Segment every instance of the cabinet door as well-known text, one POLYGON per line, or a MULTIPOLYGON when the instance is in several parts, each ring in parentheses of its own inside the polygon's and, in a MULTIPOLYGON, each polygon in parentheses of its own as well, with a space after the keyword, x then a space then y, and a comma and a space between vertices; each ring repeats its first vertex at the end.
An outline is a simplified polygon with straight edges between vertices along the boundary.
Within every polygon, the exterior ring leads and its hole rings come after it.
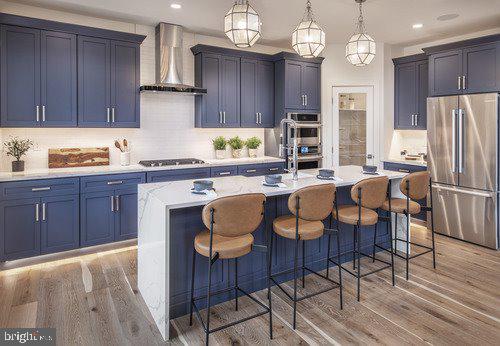
POLYGON ((115 214, 112 209, 114 204, 113 199, 113 191, 105 191, 103 192, 87 193, 80 196, 80 206, 81 228, 80 240, 81 246, 89 246, 111 242, 114 240, 114 232, 115 214))
POLYGON ((301 63, 292 61, 286 61, 285 66, 285 108, 294 109, 303 109, 304 107, 303 97, 301 83, 302 67, 301 63))
POLYGON ((426 129, 427 121, 426 113, 427 109, 428 85, 429 87, 428 78, 428 61, 420 61, 416 63, 416 79, 417 83, 416 88, 417 93, 416 100, 416 113, 417 115, 415 127, 418 129, 426 129))
POLYGON ((221 58, 219 55, 204 53, 202 55, 202 86, 207 89, 206 95, 200 96, 202 99, 201 122, 201 127, 222 127, 221 117, 220 113, 222 108, 221 95, 222 82, 221 77, 222 76, 221 69, 221 58))
POLYGON ((463 93, 460 87, 458 78, 462 75, 462 51, 460 50, 451 51, 430 55, 429 60, 429 90, 430 96, 453 95, 463 93))
POLYGON ((232 57, 222 56, 221 62, 222 70, 222 110, 224 113, 223 119, 224 127, 240 127, 240 58, 236 57, 232 57))
POLYGON ((77 123, 77 62, 76 35, 49 31, 41 31, 41 103, 42 107, 41 125, 49 127, 76 127, 77 123))
POLYGON ((0 202, 0 260, 4 261, 39 255, 40 253, 40 224, 36 218, 37 214, 36 209, 37 203, 39 207, 40 200, 36 198, 27 199, 11 200, 0 202))
POLYGON ((465 78, 464 92, 468 93, 483 92, 489 92, 500 91, 500 44, 496 43, 484 45, 463 49, 463 74, 465 78))
POLYGON ((44 254, 74 249, 79 247, 79 195, 68 195, 66 196, 58 196, 42 198, 41 203, 40 217, 41 227, 41 253, 44 254))
POLYGON ((91 37, 79 36, 78 39, 78 123, 79 127, 106 127, 110 126, 110 119, 108 116, 108 109, 110 106, 110 71, 111 67, 110 48, 110 41, 103 39, 91 37))
POLYGON ((415 62, 408 63, 397 65, 395 69, 395 115, 394 124, 395 129, 405 129, 414 128, 412 121, 412 115, 416 113, 416 97, 417 93, 416 89, 417 85, 416 80, 416 66, 415 62))
MULTIPOLYGON (((274 63, 265 61, 260 61, 257 66, 257 97, 258 111, 261 115, 260 127, 274 127, 274 63)), ((246 95, 243 92, 242 95, 246 95)))
POLYGON ((137 188, 132 188, 130 189, 117 189, 115 192, 116 199, 115 208, 116 209, 115 216, 115 241, 118 241, 137 237, 138 223, 138 211, 137 188))
POLYGON ((257 108, 257 93, 260 93, 257 86, 258 80, 258 75, 259 63, 257 60, 241 59, 241 127, 260 127, 257 114, 259 111, 257 108))
POLYGON ((140 77, 140 48, 139 44, 116 41, 111 41, 111 99, 112 113, 111 126, 116 127, 139 127, 140 123, 139 91, 140 77))
POLYGON ((0 117, 2 126, 19 127, 29 127, 38 126, 37 115, 37 109, 40 105, 40 31, 35 29, 10 26, 1 26, 1 97, 1 113, 0 117))
POLYGON ((316 64, 306 64, 308 63, 302 65, 302 93, 305 97, 305 109, 312 110, 320 110, 320 96, 321 92, 320 83, 320 65, 316 64))

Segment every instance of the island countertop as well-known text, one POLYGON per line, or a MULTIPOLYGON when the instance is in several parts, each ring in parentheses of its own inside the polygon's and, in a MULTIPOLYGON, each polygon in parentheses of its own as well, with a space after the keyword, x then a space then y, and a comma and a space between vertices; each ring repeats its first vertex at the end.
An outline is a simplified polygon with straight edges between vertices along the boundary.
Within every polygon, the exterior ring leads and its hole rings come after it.
MULTIPOLYGON (((260 176, 253 177, 235 176, 210 178, 214 183, 214 188, 217 196, 213 196, 193 194, 190 189, 193 187, 193 180, 173 181, 169 182, 142 184, 139 185, 139 194, 145 196, 153 196, 167 207, 173 209, 204 205, 215 198, 238 195, 249 193, 263 193, 267 196, 276 196, 289 194, 299 189, 304 187, 329 183, 333 183, 338 187, 353 185, 359 181, 375 176, 363 174, 361 166, 342 166, 336 170, 335 175, 339 180, 321 180, 315 177, 318 173, 318 169, 303 170, 299 171, 299 177, 298 181, 293 181, 291 174, 283 174, 283 182, 287 187, 268 187, 263 185, 264 177, 260 176)), ((399 179, 406 175, 405 173, 385 170, 378 170, 379 175, 387 176, 391 179, 399 179)))

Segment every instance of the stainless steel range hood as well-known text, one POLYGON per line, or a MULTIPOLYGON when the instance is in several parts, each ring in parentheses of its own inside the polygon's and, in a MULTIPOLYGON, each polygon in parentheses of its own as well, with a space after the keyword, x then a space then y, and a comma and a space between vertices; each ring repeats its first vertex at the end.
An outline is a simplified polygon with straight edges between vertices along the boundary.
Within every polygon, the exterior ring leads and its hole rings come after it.
POLYGON ((207 90, 205 89, 183 84, 183 27, 178 25, 163 23, 159 23, 156 28, 155 33, 156 55, 156 84, 144 85, 140 87, 140 92, 171 92, 195 95, 206 94, 207 90))

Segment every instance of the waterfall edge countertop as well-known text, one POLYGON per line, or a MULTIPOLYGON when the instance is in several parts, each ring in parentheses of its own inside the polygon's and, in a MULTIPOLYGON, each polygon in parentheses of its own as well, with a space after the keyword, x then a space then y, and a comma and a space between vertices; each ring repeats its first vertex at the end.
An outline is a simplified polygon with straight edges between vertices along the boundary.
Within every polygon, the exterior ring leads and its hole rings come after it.
POLYGON ((428 165, 426 161, 418 160, 413 160, 395 159, 390 158, 385 160, 382 162, 393 163, 408 165, 419 166, 423 167, 427 167, 428 165))
MULTIPOLYGON (((374 175, 363 174, 361 166, 343 166, 336 170, 335 175, 342 180, 337 181, 329 180, 322 180, 315 177, 318 173, 318 169, 303 170, 299 171, 299 177, 298 181, 293 181, 291 174, 283 174, 283 182, 287 187, 269 187, 263 185, 264 177, 260 176, 253 177, 237 176, 210 178, 214 183, 214 187, 217 197, 194 194, 190 191, 193 185, 193 180, 189 180, 142 184, 139 185, 139 193, 143 193, 147 196, 153 196, 163 203, 170 209, 189 207, 207 204, 211 200, 221 197, 239 195, 247 193, 263 193, 267 196, 275 196, 289 194, 300 188, 304 187, 329 183, 335 183, 336 187, 353 185, 359 181, 367 178, 374 177, 374 175)), ((406 175, 406 173, 384 170, 379 170, 379 175, 384 175, 389 177, 389 179, 399 179, 406 175)))
POLYGON ((134 164, 127 166, 114 165, 85 167, 65 168, 50 169, 48 168, 28 170, 22 172, 16 173, 4 171, 0 171, 0 182, 60 178, 80 176, 132 173, 155 171, 160 171, 180 169, 205 168, 225 166, 253 164, 264 164, 269 163, 284 162, 285 159, 267 156, 261 156, 263 157, 251 158, 248 157, 235 159, 231 158, 225 159, 204 159, 205 163, 200 164, 178 165, 155 167, 146 167, 138 164, 134 164))

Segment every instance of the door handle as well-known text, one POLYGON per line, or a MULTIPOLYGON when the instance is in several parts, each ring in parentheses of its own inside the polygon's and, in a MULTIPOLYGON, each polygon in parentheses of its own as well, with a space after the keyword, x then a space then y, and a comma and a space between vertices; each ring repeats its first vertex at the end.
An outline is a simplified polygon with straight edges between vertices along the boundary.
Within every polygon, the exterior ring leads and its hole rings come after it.
POLYGON ((456 111, 454 108, 452 111, 452 173, 456 173, 456 111))
POLYGON ((457 86, 458 90, 461 90, 462 89, 461 84, 461 76, 458 76, 458 88, 457 86))
POLYGON ((115 211, 118 212, 120 211, 120 196, 115 196, 115 211))
POLYGON ((36 122, 39 122, 40 120, 40 106, 38 105, 36 105, 36 122))
POLYGON ((256 169, 250 169, 245 171, 247 172, 245 173, 255 173, 256 171, 256 169))
POLYGON ((222 113, 223 112, 219 111, 219 123, 222 124, 222 113))
POLYGON ((256 117, 256 124, 260 123, 259 122, 259 113, 257 112, 255 113, 256 117))
POLYGON ((36 203, 35 206, 35 221, 38 222, 39 222, 39 203, 36 203))
POLYGON ((123 181, 119 180, 121 181, 109 181, 108 180, 107 185, 119 185, 123 183, 123 181))
POLYGON ((46 203, 44 203, 46 202, 42 203, 42 221, 46 221, 46 203))
POLYGON ((465 90, 466 88, 466 76, 464 76, 466 75, 462 76, 462 89, 465 90))
POLYGON ((107 107, 106 109, 107 123, 110 123, 110 107, 107 107))
POLYGON ((46 120, 46 106, 44 105, 42 105, 42 122, 45 122, 46 120))
POLYGON ((463 126, 464 116, 463 118, 464 113, 463 109, 459 109, 458 114, 458 151, 459 149, 458 158, 458 169, 459 173, 463 173, 463 126))
POLYGON ((230 175, 232 173, 230 172, 221 172, 217 175, 222 176, 230 175))
POLYGON ((457 189, 449 187, 439 186, 437 186, 433 185, 433 189, 434 188, 440 192, 440 190, 448 191, 453 193, 460 194, 464 194, 488 198, 493 198, 493 194, 479 192, 477 191, 471 191, 463 189, 457 189))
POLYGON ((400 169, 402 168, 398 169, 399 172, 408 173, 409 173, 411 172, 407 169, 400 169))
POLYGON ((269 168, 269 170, 270 172, 277 171, 280 169, 276 167, 274 168, 269 168))
POLYGON ((259 124, 262 124, 262 113, 259 113, 259 124))
POLYGON ((112 107, 111 110, 111 120, 113 124, 115 121, 115 107, 112 107))
POLYGON ((32 188, 31 191, 34 192, 43 191, 47 191, 51 189, 51 187, 41 187, 37 188, 32 188))
POLYGON ((114 196, 110 196, 111 209, 111 213, 112 212, 116 211, 114 209, 114 196))
POLYGON ((416 115, 412 114, 411 117, 412 121, 411 119, 411 126, 415 126, 415 121, 414 116, 416 115))
POLYGON ((418 114, 415 114, 415 126, 418 126, 418 114))
POLYGON ((305 102, 305 106, 307 106, 308 102, 307 93, 305 96, 304 94, 305 102))
POLYGON ((226 113, 227 112, 223 111, 223 123, 226 124, 226 113))

